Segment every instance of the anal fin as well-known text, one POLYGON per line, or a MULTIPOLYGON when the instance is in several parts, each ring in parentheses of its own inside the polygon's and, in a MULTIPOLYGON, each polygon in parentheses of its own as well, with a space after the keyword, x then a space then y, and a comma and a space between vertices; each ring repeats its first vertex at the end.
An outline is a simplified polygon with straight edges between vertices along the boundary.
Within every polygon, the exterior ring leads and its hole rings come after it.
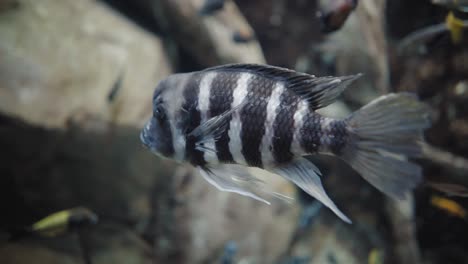
POLYGON ((322 185, 320 178, 321 174, 318 168, 311 162, 304 158, 299 158, 294 161, 290 163, 273 168, 272 171, 286 179, 291 181, 304 191, 318 200, 330 209, 339 217, 344 221, 351 224, 351 220, 339 210, 332 200, 329 197, 326 193, 322 185))

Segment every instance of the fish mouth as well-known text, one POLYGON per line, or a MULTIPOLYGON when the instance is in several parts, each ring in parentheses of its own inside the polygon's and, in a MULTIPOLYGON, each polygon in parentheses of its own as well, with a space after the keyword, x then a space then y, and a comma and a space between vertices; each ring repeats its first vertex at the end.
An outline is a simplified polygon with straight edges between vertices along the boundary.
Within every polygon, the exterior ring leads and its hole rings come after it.
POLYGON ((140 140, 144 147, 148 149, 150 148, 151 139, 150 141, 150 139, 146 128, 144 128, 140 133, 140 140))

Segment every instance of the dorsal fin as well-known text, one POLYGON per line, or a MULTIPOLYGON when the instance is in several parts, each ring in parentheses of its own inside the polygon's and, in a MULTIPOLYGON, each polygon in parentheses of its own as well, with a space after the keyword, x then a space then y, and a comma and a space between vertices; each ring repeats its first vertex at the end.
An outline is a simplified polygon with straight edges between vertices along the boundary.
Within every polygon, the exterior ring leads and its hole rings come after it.
POLYGON ((266 78, 284 82, 286 87, 308 101, 311 108, 315 110, 326 106, 334 102, 337 98, 351 82, 363 75, 360 74, 338 77, 329 76, 321 77, 317 77, 304 73, 297 72, 289 69, 268 65, 252 64, 227 64, 206 69, 205 71, 231 71, 250 72, 254 74, 261 75, 266 78))

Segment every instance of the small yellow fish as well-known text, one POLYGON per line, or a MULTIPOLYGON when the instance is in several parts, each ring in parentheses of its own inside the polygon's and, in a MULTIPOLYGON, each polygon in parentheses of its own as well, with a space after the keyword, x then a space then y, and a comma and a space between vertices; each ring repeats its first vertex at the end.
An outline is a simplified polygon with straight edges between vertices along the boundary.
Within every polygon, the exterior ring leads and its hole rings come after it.
POLYGON ((411 33, 402 39, 399 44, 397 50, 401 54, 414 50, 414 47, 418 47, 425 44, 434 39, 437 35, 449 33, 452 44, 460 44, 463 39, 464 31, 468 29, 468 20, 463 20, 463 18, 459 16, 463 13, 456 11, 450 11, 447 15, 445 21, 441 23, 425 27, 421 29, 415 31, 411 33))
POLYGON ((384 262, 384 257, 382 251, 376 248, 374 248, 369 252, 368 259, 368 264, 383 264, 384 262))
POLYGON ((78 207, 72 209, 60 211, 52 214, 40 220, 32 225, 30 230, 34 233, 41 236, 50 237, 54 237, 82 227, 91 224, 96 224, 98 220, 97 215, 88 209, 83 207, 78 207))
POLYGON ((461 42, 463 35, 463 30, 468 27, 468 26, 467 22, 461 19, 456 17, 453 12, 449 12, 449 13, 446 18, 446 25, 450 33, 451 39, 454 44, 458 44, 461 42))
POLYGON ((440 196, 434 195, 431 198, 431 204, 435 207, 445 211, 450 214, 457 217, 465 219, 467 213, 465 209, 458 203, 454 201, 440 196))

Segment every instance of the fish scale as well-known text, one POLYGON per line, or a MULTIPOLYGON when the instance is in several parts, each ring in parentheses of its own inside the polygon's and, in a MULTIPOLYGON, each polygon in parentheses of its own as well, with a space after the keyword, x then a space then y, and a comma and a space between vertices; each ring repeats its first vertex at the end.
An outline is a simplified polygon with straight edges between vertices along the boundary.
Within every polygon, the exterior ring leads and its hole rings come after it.
POLYGON ((321 131, 322 123, 324 118, 318 114, 313 112, 310 112, 305 115, 303 122, 304 121, 303 125, 301 129, 301 134, 300 132, 301 137, 300 141, 303 148, 307 153, 317 153, 321 145, 322 129, 321 131))
MULTIPOLYGON (((228 74, 220 72, 214 79, 212 84, 213 86, 211 90, 210 99, 210 107, 209 116, 212 117, 217 116, 229 110, 231 106, 233 99, 233 91, 236 85, 239 74, 235 73, 228 74)), ((229 150, 229 140, 228 132, 230 128, 229 123, 232 117, 227 117, 226 122, 226 128, 215 143, 218 159, 221 162, 229 163, 233 163, 234 160, 229 150)))
POLYGON ((336 155, 339 155, 345 146, 349 135, 346 131, 346 125, 344 121, 340 120, 333 120, 329 125, 329 132, 332 136, 333 134, 333 139, 330 143, 329 147, 330 151, 336 155))
POLYGON ((280 99, 280 103, 282 106, 276 114, 273 128, 274 132, 273 143, 273 152, 276 164, 280 164, 285 163, 291 161, 295 155, 299 155, 299 153, 291 153, 291 146, 295 130, 294 123, 294 115, 296 112, 299 101, 298 97, 293 94, 289 91, 285 91, 282 95, 280 99))
POLYGON ((267 113, 266 110, 269 98, 270 98, 275 82, 256 75, 249 81, 247 97, 245 98, 246 102, 245 106, 240 111, 242 126, 241 134, 242 148, 242 153, 248 165, 263 168, 262 159, 262 154, 260 151, 260 147, 263 136, 265 132, 265 122, 267 113))

